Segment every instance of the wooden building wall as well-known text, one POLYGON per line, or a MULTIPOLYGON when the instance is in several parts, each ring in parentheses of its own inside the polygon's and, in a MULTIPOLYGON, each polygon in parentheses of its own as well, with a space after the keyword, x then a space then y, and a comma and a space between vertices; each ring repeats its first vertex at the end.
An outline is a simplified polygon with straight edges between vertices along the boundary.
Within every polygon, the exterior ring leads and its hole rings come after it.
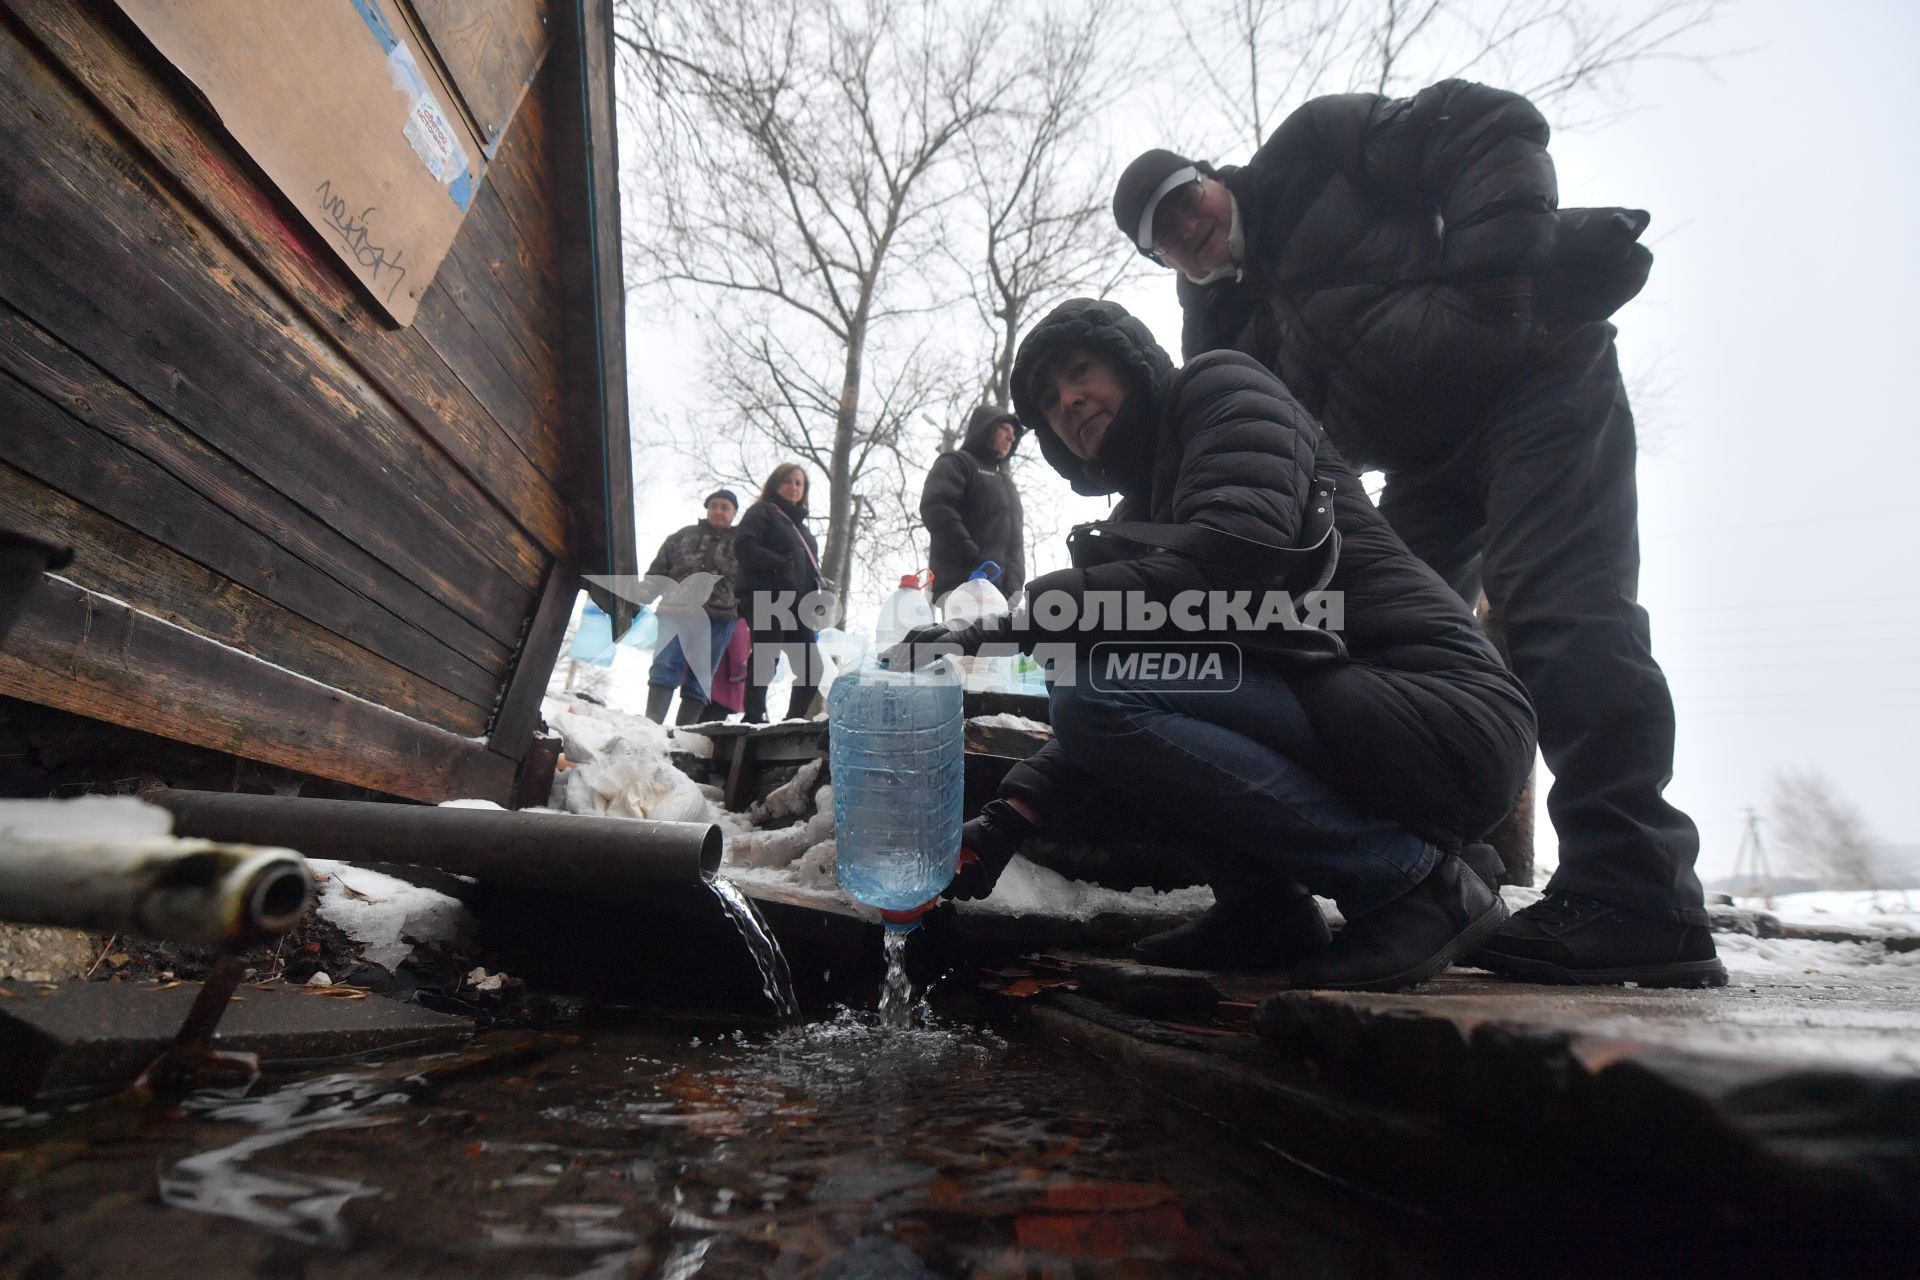
POLYGON ((498 148, 453 247, 409 328, 390 325, 310 228, 109 0, 0 0, 0 524, 74 546, 75 563, 40 591, 0 658, 0 692, 327 777, 430 801, 463 794, 505 799, 581 572, 632 572, 631 519, 621 360, 607 40, 594 6, 554 3, 558 39, 498 148))

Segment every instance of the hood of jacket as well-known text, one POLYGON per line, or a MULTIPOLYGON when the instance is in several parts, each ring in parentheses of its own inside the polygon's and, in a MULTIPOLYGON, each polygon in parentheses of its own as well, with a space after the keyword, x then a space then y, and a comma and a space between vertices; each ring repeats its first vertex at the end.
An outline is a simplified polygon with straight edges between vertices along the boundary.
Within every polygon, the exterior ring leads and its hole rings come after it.
POLYGON ((959 449, 989 467, 994 467, 1011 458, 1018 448, 1024 429, 1017 415, 1013 412, 991 404, 983 404, 971 411, 959 449), (995 457, 989 443, 993 431, 1001 421, 1012 424, 1015 431, 1014 441, 1005 460, 995 457))
POLYGON ((1118 490, 1121 459, 1109 456, 1117 452, 1136 453, 1143 430, 1157 418, 1154 409, 1175 366, 1144 324, 1115 302, 1080 298, 1059 304, 1028 333, 1017 354, 1011 381, 1014 406, 1021 422, 1036 435, 1043 457, 1079 494, 1099 496, 1118 490), (1093 348, 1116 362, 1129 381, 1131 393, 1121 415, 1102 443, 1100 456, 1090 463, 1075 457, 1048 424, 1031 382, 1060 351, 1078 347, 1093 348))

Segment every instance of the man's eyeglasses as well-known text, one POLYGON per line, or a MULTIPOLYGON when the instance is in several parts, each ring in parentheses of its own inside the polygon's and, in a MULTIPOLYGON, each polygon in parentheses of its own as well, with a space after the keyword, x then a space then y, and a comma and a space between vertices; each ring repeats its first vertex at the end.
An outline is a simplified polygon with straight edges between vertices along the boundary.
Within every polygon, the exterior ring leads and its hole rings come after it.
POLYGON ((1166 193, 1155 206, 1152 223, 1153 248, 1141 250, 1146 257, 1161 265, 1167 265, 1162 245, 1179 238, 1183 223, 1199 212, 1203 191, 1204 176, 1198 176, 1166 193))

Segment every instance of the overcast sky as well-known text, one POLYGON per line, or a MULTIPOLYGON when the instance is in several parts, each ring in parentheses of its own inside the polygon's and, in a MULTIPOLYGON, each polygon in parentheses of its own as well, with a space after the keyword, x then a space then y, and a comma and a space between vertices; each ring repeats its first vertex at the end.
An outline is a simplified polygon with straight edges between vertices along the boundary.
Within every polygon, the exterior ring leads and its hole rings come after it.
MULTIPOLYGON (((1641 425, 1642 600, 1652 614, 1655 647, 1677 694, 1681 744, 1670 796, 1701 825, 1703 877, 1730 870, 1748 805, 1764 808, 1769 777, 1779 768, 1822 768, 1889 843, 1920 844, 1912 721, 1920 717, 1919 436, 1910 370, 1920 363, 1920 166, 1909 83, 1920 55, 1920 6, 1905 0, 1743 0, 1722 21, 1715 44, 1749 51, 1705 69, 1683 63, 1650 65, 1635 73, 1632 112, 1596 131, 1555 135, 1562 204, 1648 208, 1656 266, 1645 293, 1614 318, 1641 425)), ((629 348, 637 413, 686 395, 689 354, 643 324, 646 301, 635 299, 629 348)), ((698 496, 664 457, 638 456, 640 557, 698 513, 698 496)), ((1170 276, 1151 279, 1118 295, 1177 354, 1178 315, 1170 276)), ((1550 861, 1553 841, 1543 812, 1539 851, 1550 861)), ((1175 139, 1142 138, 1124 154, 1175 139)), ((1041 567, 1065 560, 1037 547, 1041 567)))

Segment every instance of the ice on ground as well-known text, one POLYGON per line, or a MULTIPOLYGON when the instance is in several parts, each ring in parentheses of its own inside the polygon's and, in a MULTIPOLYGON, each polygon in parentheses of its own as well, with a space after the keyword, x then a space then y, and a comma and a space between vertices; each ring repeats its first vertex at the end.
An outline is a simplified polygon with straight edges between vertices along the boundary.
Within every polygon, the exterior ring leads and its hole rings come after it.
POLYGON ((443 801, 437 807, 465 809, 472 809, 506 811, 503 806, 493 801, 474 798, 463 798, 443 801))
POLYGON ((63 799, 0 800, 0 840, 70 843, 108 843, 125 840, 147 840, 172 834, 173 817, 169 811, 131 796, 90 795, 63 799))
POLYGON ((545 705, 545 719, 562 738, 563 750, 574 766, 563 772, 557 790, 568 812, 593 816, 643 818, 664 821, 713 821, 718 809, 692 780, 670 762, 670 753, 698 743, 711 750, 711 742, 699 736, 671 730, 644 717, 605 708, 553 699, 545 705))
POLYGON ((815 759, 801 766, 793 778, 775 789, 751 808, 750 814, 756 821, 764 824, 781 818, 797 818, 816 812, 813 798, 826 762, 822 759, 815 759))
POLYGON ((1161 892, 1146 887, 1118 890, 1073 880, 1015 854, 988 898, 957 904, 964 914, 1037 915, 1083 922, 1104 914, 1183 919, 1213 905, 1212 891, 1204 885, 1161 892))
POLYGON ((328 859, 308 859, 314 873, 327 877, 317 893, 317 913, 361 945, 365 959, 393 972, 417 944, 454 946, 472 939, 476 923, 458 899, 370 869, 328 859))

